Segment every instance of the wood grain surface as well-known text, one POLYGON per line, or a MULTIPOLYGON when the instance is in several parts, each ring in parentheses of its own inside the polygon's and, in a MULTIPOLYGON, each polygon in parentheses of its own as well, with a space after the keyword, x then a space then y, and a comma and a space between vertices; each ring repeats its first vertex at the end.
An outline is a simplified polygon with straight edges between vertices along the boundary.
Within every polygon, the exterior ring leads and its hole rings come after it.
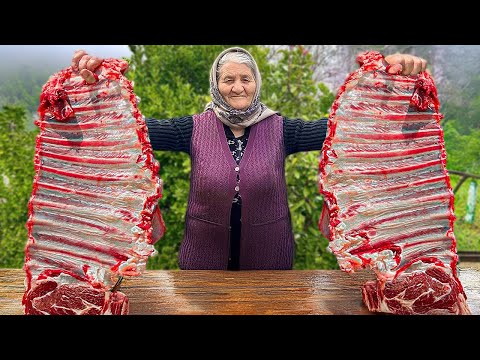
MULTIPOLYGON (((135 315, 274 315, 325 315, 329 314, 352 315, 372 315, 363 304, 361 296, 361 287, 366 281, 375 279, 371 271, 361 271, 350 275, 339 270, 245 271, 207 271, 149 270, 140 277, 124 279, 119 289, 128 296, 130 303, 130 314, 135 315)), ((0 315, 23 315, 21 300, 25 290, 24 283, 25 272, 20 269, 0 269, 0 315)), ((467 295, 467 301, 473 314, 480 315, 480 271, 472 268, 461 268, 458 274, 467 295)))

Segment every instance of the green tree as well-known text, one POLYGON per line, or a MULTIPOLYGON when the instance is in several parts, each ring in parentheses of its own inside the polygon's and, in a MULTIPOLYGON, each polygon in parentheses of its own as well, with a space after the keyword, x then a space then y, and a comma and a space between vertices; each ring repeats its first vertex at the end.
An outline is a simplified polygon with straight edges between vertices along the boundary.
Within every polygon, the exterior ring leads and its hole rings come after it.
POLYGON ((470 129, 469 134, 462 133, 461 120, 452 119, 443 124, 445 145, 447 153, 447 168, 451 170, 461 171, 476 174, 480 174, 480 129, 470 129))
POLYGON ((0 79, 0 106, 11 105, 21 106, 25 108, 30 121, 27 124, 27 129, 34 129, 32 118, 36 116, 37 108, 39 104, 39 98, 43 84, 47 81, 53 70, 49 67, 40 69, 32 67, 25 66, 14 72, 1 74, 0 79))
MULTIPOLYGON (((480 174, 480 129, 469 129, 468 134, 461 133, 466 129, 460 125, 461 121, 456 119, 451 119, 443 124, 445 144, 447 153, 447 169, 452 170, 460 171, 473 174, 480 174)), ((468 193, 468 189, 471 179, 465 182, 455 194, 454 208, 456 219, 454 227, 454 231, 457 242, 457 249, 460 251, 480 251, 480 217, 478 216, 480 209, 480 198, 477 194, 476 205, 476 215, 473 223, 468 223, 464 219, 466 213, 468 193)), ((452 188, 455 188, 461 177, 457 175, 450 175, 452 188)))
MULTIPOLYGON (((138 106, 144 115, 160 119, 189 115, 202 112, 210 98, 208 94, 209 85, 208 81, 210 68, 217 55, 228 46, 155 46, 129 46, 133 53, 127 75, 134 82, 136 94, 142 99, 138 106)), ((305 119, 317 119, 324 116, 333 101, 333 96, 323 84, 317 85, 312 80, 313 63, 309 54, 302 47, 295 47, 279 52, 280 60, 275 63, 268 62, 269 49, 261 46, 244 46, 256 58, 263 80, 262 101, 271 107, 290 117, 301 117, 305 119)), ((292 155, 287 165, 287 178, 290 194, 289 200, 293 217, 296 247, 295 269, 331 267, 336 263, 335 259, 325 251, 328 241, 320 235, 317 224, 322 203, 317 184, 318 152, 292 155)), ((179 246, 183 237, 185 216, 189 188, 190 158, 185 154, 166 152, 156 152, 156 157, 161 164, 160 175, 164 182, 164 196, 160 203, 167 228, 166 235, 155 245, 159 255, 149 260, 148 268, 158 268, 167 269, 178 268, 177 257, 179 246)))
POLYGON ((472 132, 480 129, 480 97, 479 93, 480 89, 480 75, 473 76, 467 85, 460 94, 461 103, 455 102, 451 102, 443 105, 441 110, 447 110, 449 115, 441 122, 445 125, 451 121, 455 121, 455 127, 460 134, 467 135, 472 132))
POLYGON ((25 226, 28 214, 27 204, 31 194, 34 172, 33 161, 36 130, 29 131, 26 125, 29 121, 25 108, 17 106, 4 106, 0 114, 0 225, 0 267, 13 268, 18 268, 22 266, 24 259, 24 251, 27 240, 27 231, 25 226))

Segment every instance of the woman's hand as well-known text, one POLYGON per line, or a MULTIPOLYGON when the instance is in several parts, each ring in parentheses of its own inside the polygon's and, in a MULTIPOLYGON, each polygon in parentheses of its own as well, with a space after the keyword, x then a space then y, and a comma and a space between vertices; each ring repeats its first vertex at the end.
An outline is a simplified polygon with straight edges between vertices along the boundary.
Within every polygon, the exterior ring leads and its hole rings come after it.
POLYGON ((421 72, 426 71, 427 63, 425 59, 415 56, 408 54, 401 54, 397 53, 384 57, 385 61, 391 66, 388 69, 388 73, 393 74, 411 75, 415 75, 421 72))
POLYGON ((94 75, 95 70, 100 66, 104 59, 98 57, 89 55, 83 50, 77 50, 73 56, 71 65, 74 70, 79 72, 80 76, 84 78, 86 82, 90 84, 96 82, 96 78, 94 75))

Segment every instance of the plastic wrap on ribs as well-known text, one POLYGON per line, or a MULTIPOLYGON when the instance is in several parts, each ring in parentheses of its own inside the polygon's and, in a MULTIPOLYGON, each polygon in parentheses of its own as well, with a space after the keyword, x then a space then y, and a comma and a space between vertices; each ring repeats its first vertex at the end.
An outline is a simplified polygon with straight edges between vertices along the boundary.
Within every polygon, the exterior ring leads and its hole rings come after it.
POLYGON ((370 311, 400 314, 469 314, 466 297, 456 271, 457 258, 454 231, 454 199, 446 167, 446 158, 437 93, 433 80, 426 72, 413 76, 392 75, 387 74, 382 55, 377 52, 367 52, 356 58, 361 67, 349 76, 339 92, 331 110, 328 134, 321 153, 319 180, 320 191, 324 196, 324 206, 319 225, 321 230, 329 240, 329 249, 336 255, 341 270, 351 272, 365 268, 372 268, 377 276, 377 281, 365 283, 362 290, 363 300, 370 311))
POLYGON ((98 81, 90 86, 75 72, 68 68, 53 75, 43 87, 36 125, 40 128, 34 160, 35 172, 32 195, 29 202, 28 241, 25 252, 26 290, 23 299, 26 314, 128 314, 128 297, 112 288, 119 276, 138 276, 145 269, 147 258, 155 252, 153 244, 162 237, 165 229, 157 201, 161 198, 162 182, 158 175, 159 163, 154 159, 144 119, 138 109, 132 83, 122 75, 127 67, 125 60, 107 59, 97 72, 98 81))

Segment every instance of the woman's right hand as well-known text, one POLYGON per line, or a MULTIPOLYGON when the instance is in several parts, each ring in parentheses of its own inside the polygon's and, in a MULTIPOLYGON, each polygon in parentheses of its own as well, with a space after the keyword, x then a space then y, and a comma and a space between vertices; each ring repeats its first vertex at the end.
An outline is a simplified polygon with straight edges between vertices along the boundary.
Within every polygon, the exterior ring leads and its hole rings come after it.
POLYGON ((96 82, 96 78, 94 75, 95 70, 103 63, 103 59, 98 57, 89 55, 83 50, 77 50, 73 56, 71 65, 74 71, 78 71, 80 75, 84 78, 87 83, 90 84, 96 82))

